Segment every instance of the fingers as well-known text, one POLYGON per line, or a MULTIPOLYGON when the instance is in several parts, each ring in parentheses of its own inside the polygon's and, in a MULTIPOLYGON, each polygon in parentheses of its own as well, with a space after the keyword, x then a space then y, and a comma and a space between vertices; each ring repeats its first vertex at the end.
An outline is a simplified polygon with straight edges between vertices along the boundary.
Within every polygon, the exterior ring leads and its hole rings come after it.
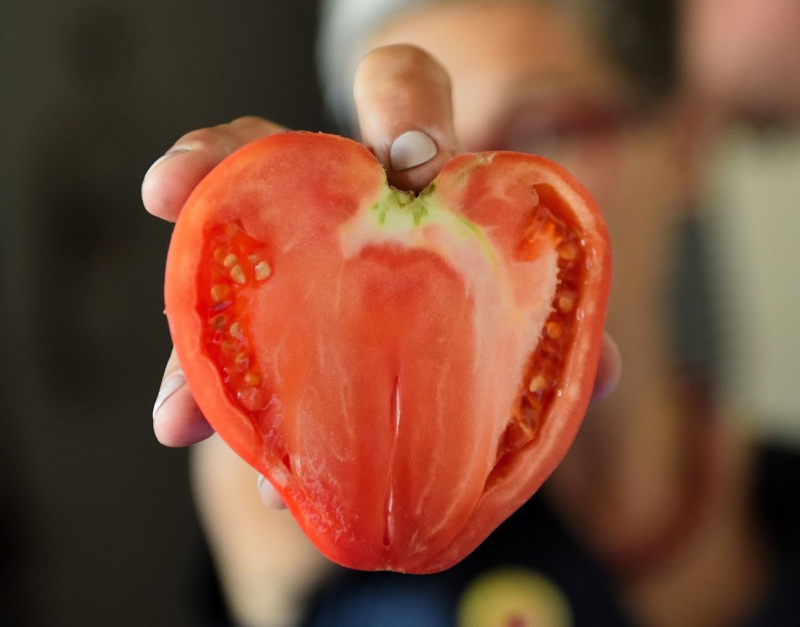
POLYGON ((285 128, 258 117, 247 116, 219 126, 192 131, 179 139, 170 150, 153 164, 145 175, 142 185, 142 198, 146 209, 152 214, 169 221, 175 221, 189 195, 201 180, 219 163, 238 148, 251 141, 286 130, 285 128))
MULTIPOLYGON (((159 393, 153 411, 154 429, 157 439, 164 445, 177 447, 190 445, 206 439, 215 432, 205 419, 188 388, 174 349, 167 364, 159 393)), ((271 484, 264 476, 259 474, 257 485, 258 493, 264 505, 271 509, 284 509, 286 505, 271 484)))
MULTIPOLYGON (((180 138, 168 152, 154 163, 145 175, 142 185, 142 198, 146 209, 151 213, 166 220, 175 221, 186 200, 198 183, 223 159, 240 147, 249 142, 284 130, 281 126, 257 117, 242 117, 228 124, 193 131, 180 138)), ((209 437, 213 432, 197 406, 187 386, 176 355, 173 351, 166 368, 160 391, 153 410, 154 430, 158 441, 168 446, 185 446, 209 437)))
POLYGON ((616 386, 619 380, 621 374, 622 362, 620 353, 617 344, 608 334, 604 334, 603 343, 591 401, 595 402, 601 400, 610 394, 616 386))
POLYGON ((166 367, 160 390, 153 409, 153 426, 156 437, 163 445, 176 447, 189 445, 208 438, 214 432, 199 409, 187 385, 176 354, 173 350, 166 367))
POLYGON ((459 152, 453 126, 450 79, 446 71, 431 55, 416 47, 408 45, 392 45, 374 49, 363 58, 355 75, 354 93, 363 143, 369 147, 386 169, 390 184, 403 189, 420 191, 436 176, 446 162, 459 152))

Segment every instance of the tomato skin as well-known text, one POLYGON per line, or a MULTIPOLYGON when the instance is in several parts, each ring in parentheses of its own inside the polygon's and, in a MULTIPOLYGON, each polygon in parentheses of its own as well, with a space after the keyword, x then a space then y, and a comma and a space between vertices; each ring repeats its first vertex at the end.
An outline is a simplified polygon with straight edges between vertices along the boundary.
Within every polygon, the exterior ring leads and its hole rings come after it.
MULTIPOLYGON (((165 285, 166 310, 173 339, 190 389, 213 428, 243 459, 270 479, 303 529, 325 556, 348 567, 426 573, 447 569, 471 552, 496 526, 532 496, 567 451, 588 405, 599 356, 610 277, 610 247, 599 211, 578 182, 560 167, 542 158, 511 153, 463 154, 448 163, 430 189, 430 204, 413 219, 428 225, 415 231, 410 217, 389 210, 386 225, 398 220, 399 227, 363 226, 358 220, 381 202, 386 190, 384 171, 369 151, 357 143, 329 135, 289 132, 254 142, 231 156, 201 182, 185 205, 170 244, 165 285), (431 252, 461 246, 463 233, 442 248, 437 238, 448 233, 449 208, 498 251, 498 284, 508 283, 507 299, 520 291, 516 276, 528 267, 509 260, 520 230, 519 198, 530 196, 529 180, 552 188, 580 230, 583 254, 580 318, 575 317, 575 338, 565 352, 557 394, 531 442, 497 461, 497 443, 507 426, 505 413, 483 419, 468 412, 476 397, 489 408, 493 391, 478 397, 470 384, 478 339, 459 342, 477 322, 450 305, 463 296, 468 307, 475 306, 475 290, 487 290, 484 302, 491 302, 499 287, 468 287, 479 270, 469 267, 456 273, 431 252), (248 319, 253 355, 259 357, 271 402, 256 413, 246 410, 226 383, 208 345, 208 243, 210 225, 236 224, 271 257, 273 277, 257 286, 256 302, 272 299, 248 319), (462 393, 445 391, 448 406, 467 419, 455 421, 424 409, 434 401, 425 381, 438 356, 455 355, 455 371, 467 385, 462 393), (339 381, 313 363, 323 352, 314 330, 332 323, 328 341, 350 360, 339 381), (368 312, 331 313, 330 288, 337 277, 327 267, 346 269, 344 288, 368 312), (368 417, 353 425, 334 416, 338 391, 356 385, 364 393, 341 411, 368 417), (403 400, 403 425, 370 418, 384 397, 390 403, 395 393, 403 400), (272 365, 268 353, 285 331, 293 348, 272 365), (451 342, 449 350, 423 358, 432 339, 451 342), (421 252, 406 242, 423 231, 429 234, 421 252), (446 429, 420 416, 442 416, 446 429), (313 405, 314 422, 303 422, 306 408, 313 405), (314 406, 307 388, 326 400, 314 406), (395 267, 398 279, 377 280, 395 267), (299 290, 307 282, 313 298, 299 290), (426 467, 433 450, 439 458, 426 467), (411 382, 399 391, 399 380, 411 382)), ((491 327, 482 334, 504 346, 513 346, 512 335, 491 327)), ((547 300, 538 304, 540 323, 551 307, 547 300)), ((451 255, 478 255, 479 245, 451 255)))

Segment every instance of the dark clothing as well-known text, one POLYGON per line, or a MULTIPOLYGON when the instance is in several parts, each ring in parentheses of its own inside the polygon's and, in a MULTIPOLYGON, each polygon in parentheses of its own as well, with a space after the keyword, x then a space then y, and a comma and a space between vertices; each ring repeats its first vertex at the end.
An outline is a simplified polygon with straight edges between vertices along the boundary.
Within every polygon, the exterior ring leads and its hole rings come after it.
MULTIPOLYGON (((547 508, 538 494, 498 528, 478 549, 456 566, 442 573, 422 576, 364 572, 341 569, 327 587, 319 592, 310 607, 306 627, 454 627, 459 601, 477 578, 485 573, 520 568, 542 575, 565 596, 576 627, 636 627, 615 599, 612 576, 574 541, 547 508)), ((763 523, 774 550, 776 566, 768 594, 759 610, 739 627, 798 627, 800 623, 800 454, 774 449, 761 451, 756 486, 756 502, 762 513, 763 523)))
POLYGON ((308 623, 309 627, 407 627, 449 627, 453 625, 459 600, 472 581, 483 573, 521 567, 546 576, 567 598, 577 626, 588 625, 595 627, 626 627, 630 625, 613 601, 609 574, 604 571, 570 538, 544 505, 538 494, 506 521, 466 559, 443 573, 421 576, 387 573, 343 572, 333 587, 320 598, 318 608, 308 623))

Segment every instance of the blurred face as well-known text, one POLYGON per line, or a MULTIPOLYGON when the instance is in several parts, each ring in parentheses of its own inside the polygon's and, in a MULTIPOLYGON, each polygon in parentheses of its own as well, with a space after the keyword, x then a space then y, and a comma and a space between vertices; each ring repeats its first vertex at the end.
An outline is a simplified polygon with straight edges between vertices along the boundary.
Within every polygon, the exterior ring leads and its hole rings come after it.
POLYGON ((609 61, 592 36, 575 17, 529 0, 498 0, 494 2, 446 2, 397 20, 379 32, 369 44, 413 43, 429 51, 448 69, 452 79, 456 130, 467 150, 506 149, 538 153, 555 159, 572 171, 594 194, 607 219, 614 251, 614 273, 608 328, 620 345, 624 361, 623 376, 615 394, 592 410, 571 453, 552 481, 560 504, 581 531, 598 536, 606 551, 646 534, 669 509, 679 439, 674 434, 674 393, 665 338, 662 293, 672 225, 687 195, 682 156, 685 131, 673 107, 644 111, 634 85, 609 61), (605 480, 608 488, 599 500, 597 486, 605 480), (632 502, 622 494, 636 493, 632 502))
POLYGON ((765 115, 800 114, 800 3, 796 0, 687 0, 684 17, 684 60, 689 78, 694 86, 723 108, 738 113, 765 115))
POLYGON ((660 280, 670 225, 685 195, 675 123, 667 111, 643 113, 634 86, 606 60, 606 55, 573 17, 529 0, 500 0, 496 2, 464 2, 444 3, 396 21, 378 34, 370 44, 411 42, 431 52, 448 70, 452 78, 456 132, 467 150, 508 149, 547 155, 571 170, 594 194, 609 223, 615 254, 614 293, 609 325, 616 338, 625 344, 627 336, 643 333, 637 327, 645 322, 634 317, 649 315, 660 280))

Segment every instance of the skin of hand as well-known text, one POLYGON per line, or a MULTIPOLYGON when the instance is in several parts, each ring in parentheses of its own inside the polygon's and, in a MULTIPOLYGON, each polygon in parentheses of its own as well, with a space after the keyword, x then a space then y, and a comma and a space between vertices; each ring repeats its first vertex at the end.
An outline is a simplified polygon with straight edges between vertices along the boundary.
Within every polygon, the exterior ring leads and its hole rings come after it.
MULTIPOLYGON (((389 183, 401 189, 419 191, 434 179, 445 163, 461 151, 453 127, 450 79, 445 69, 427 53, 414 46, 398 44, 377 48, 365 56, 356 73, 354 91, 362 142, 371 149, 386 170, 389 183)), ((146 173, 142 186, 142 199, 147 212, 174 223, 193 189, 215 166, 244 144, 286 130, 283 126, 258 117, 248 116, 218 126, 192 131, 181 137, 146 173)), ((189 391, 174 350, 168 361, 153 413, 155 436, 165 446, 187 446, 208 438, 213 432, 189 391)), ((619 379, 621 363, 618 347, 609 336, 605 337, 593 395, 595 401, 611 392, 619 379)), ((262 500, 268 507, 277 508, 283 505, 270 483, 259 476, 258 487, 262 500)))

